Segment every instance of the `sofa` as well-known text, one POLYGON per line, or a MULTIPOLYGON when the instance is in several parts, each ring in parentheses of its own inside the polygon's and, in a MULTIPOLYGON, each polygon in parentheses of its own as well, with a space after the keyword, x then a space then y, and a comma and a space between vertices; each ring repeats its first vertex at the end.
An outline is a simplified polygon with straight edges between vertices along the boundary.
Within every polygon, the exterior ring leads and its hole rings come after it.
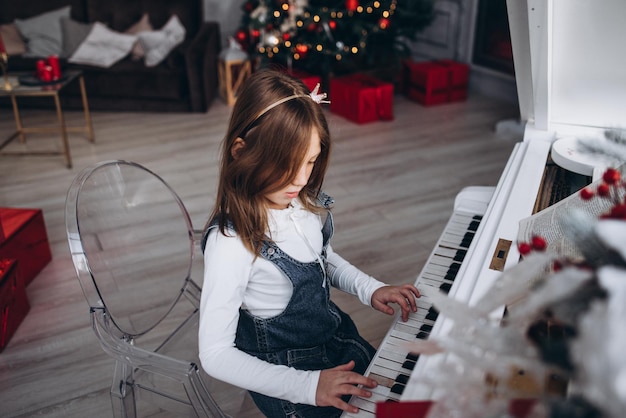
MULTIPOLYGON (((122 35, 141 22, 148 23, 155 34, 175 19, 184 27, 180 37, 181 41, 156 65, 146 65, 147 60, 135 55, 136 43, 131 53, 109 66, 72 62, 73 55, 64 56, 60 53, 61 70, 80 69, 84 76, 90 110, 128 111, 206 112, 217 93, 217 61, 221 46, 219 23, 205 22, 203 18, 203 0, 18 0, 20 1, 0 1, 0 25, 16 28, 16 21, 23 26, 23 22, 70 6, 69 19, 73 25, 82 27, 86 34, 96 25, 122 35)), ((8 67, 10 72, 35 72, 37 61, 44 57, 34 55, 32 50, 19 55, 9 55, 8 67)), ((66 87, 61 98, 63 106, 67 109, 80 109, 82 105, 79 84, 74 83, 66 87)), ((54 105, 43 98, 29 98, 22 106, 41 107, 54 105)), ((10 106, 9 100, 4 100, 1 106, 10 106)), ((80 43, 75 46, 74 52, 80 47, 80 43)), ((24 39, 27 46, 30 40, 24 39)))

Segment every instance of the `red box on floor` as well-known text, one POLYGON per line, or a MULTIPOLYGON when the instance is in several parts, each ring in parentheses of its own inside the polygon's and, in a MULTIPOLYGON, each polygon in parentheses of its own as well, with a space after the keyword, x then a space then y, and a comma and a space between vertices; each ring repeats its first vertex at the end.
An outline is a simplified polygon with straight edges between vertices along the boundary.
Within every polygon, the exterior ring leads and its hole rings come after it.
POLYGON ((321 76, 311 74, 301 70, 293 69, 286 72, 292 76, 301 80, 308 87, 309 91, 313 91, 317 84, 321 82, 321 76))
POLYGON ((14 260, 4 259, 0 259, 0 352, 2 352, 28 312, 30 308, 23 282, 18 275, 18 262, 14 260))
POLYGON ((404 83, 404 92, 407 97, 422 104, 427 106, 466 100, 469 77, 469 65, 451 60, 438 60, 434 61, 422 62, 403 61, 404 83))
POLYGON ((0 208, 0 221, 5 237, 0 243, 0 258, 13 259, 18 260, 20 272, 19 276, 26 287, 48 263, 52 258, 42 211, 38 209, 6 208, 0 208))
POLYGON ((385 82, 371 76, 364 74, 353 74, 347 76, 337 77, 330 80, 330 111, 346 118, 354 122, 361 124, 381 120, 393 120, 393 103, 394 87, 392 83, 385 82))

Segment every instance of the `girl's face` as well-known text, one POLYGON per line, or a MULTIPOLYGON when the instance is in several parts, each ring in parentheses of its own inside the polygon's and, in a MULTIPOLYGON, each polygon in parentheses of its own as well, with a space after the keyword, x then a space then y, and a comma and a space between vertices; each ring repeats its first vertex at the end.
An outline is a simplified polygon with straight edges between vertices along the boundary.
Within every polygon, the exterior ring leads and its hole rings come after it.
POLYGON ((313 169, 315 162, 321 151, 321 143, 317 130, 313 128, 307 153, 305 159, 301 164, 295 177, 290 184, 275 192, 269 193, 265 196, 269 203, 269 207, 273 209, 285 209, 293 199, 297 197, 299 193, 307 184, 313 169))

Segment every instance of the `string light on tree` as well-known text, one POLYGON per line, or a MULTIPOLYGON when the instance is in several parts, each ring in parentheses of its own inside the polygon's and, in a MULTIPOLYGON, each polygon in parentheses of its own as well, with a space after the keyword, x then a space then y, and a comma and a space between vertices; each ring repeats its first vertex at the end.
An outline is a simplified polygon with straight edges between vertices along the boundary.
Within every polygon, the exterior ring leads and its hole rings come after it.
POLYGON ((416 33, 432 20, 434 0, 377 0, 373 1, 351 0, 324 1, 320 0, 248 0, 242 6, 243 14, 241 24, 234 37, 251 56, 260 58, 262 62, 290 63, 296 60, 299 66, 314 73, 323 74, 353 67, 362 69, 377 64, 389 62, 396 56, 406 56, 411 53, 407 45, 402 45, 405 39, 412 39, 416 33))

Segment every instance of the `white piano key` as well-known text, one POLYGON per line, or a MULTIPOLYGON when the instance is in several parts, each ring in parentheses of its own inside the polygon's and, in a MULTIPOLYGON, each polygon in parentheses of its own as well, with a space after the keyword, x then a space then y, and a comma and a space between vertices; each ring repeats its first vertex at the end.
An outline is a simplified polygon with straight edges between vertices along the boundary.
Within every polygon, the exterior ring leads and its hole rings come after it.
POLYGON ((363 411, 374 413, 376 412, 376 406, 375 401, 372 401, 368 399, 359 397, 355 397, 351 400, 350 404, 356 406, 363 411))

